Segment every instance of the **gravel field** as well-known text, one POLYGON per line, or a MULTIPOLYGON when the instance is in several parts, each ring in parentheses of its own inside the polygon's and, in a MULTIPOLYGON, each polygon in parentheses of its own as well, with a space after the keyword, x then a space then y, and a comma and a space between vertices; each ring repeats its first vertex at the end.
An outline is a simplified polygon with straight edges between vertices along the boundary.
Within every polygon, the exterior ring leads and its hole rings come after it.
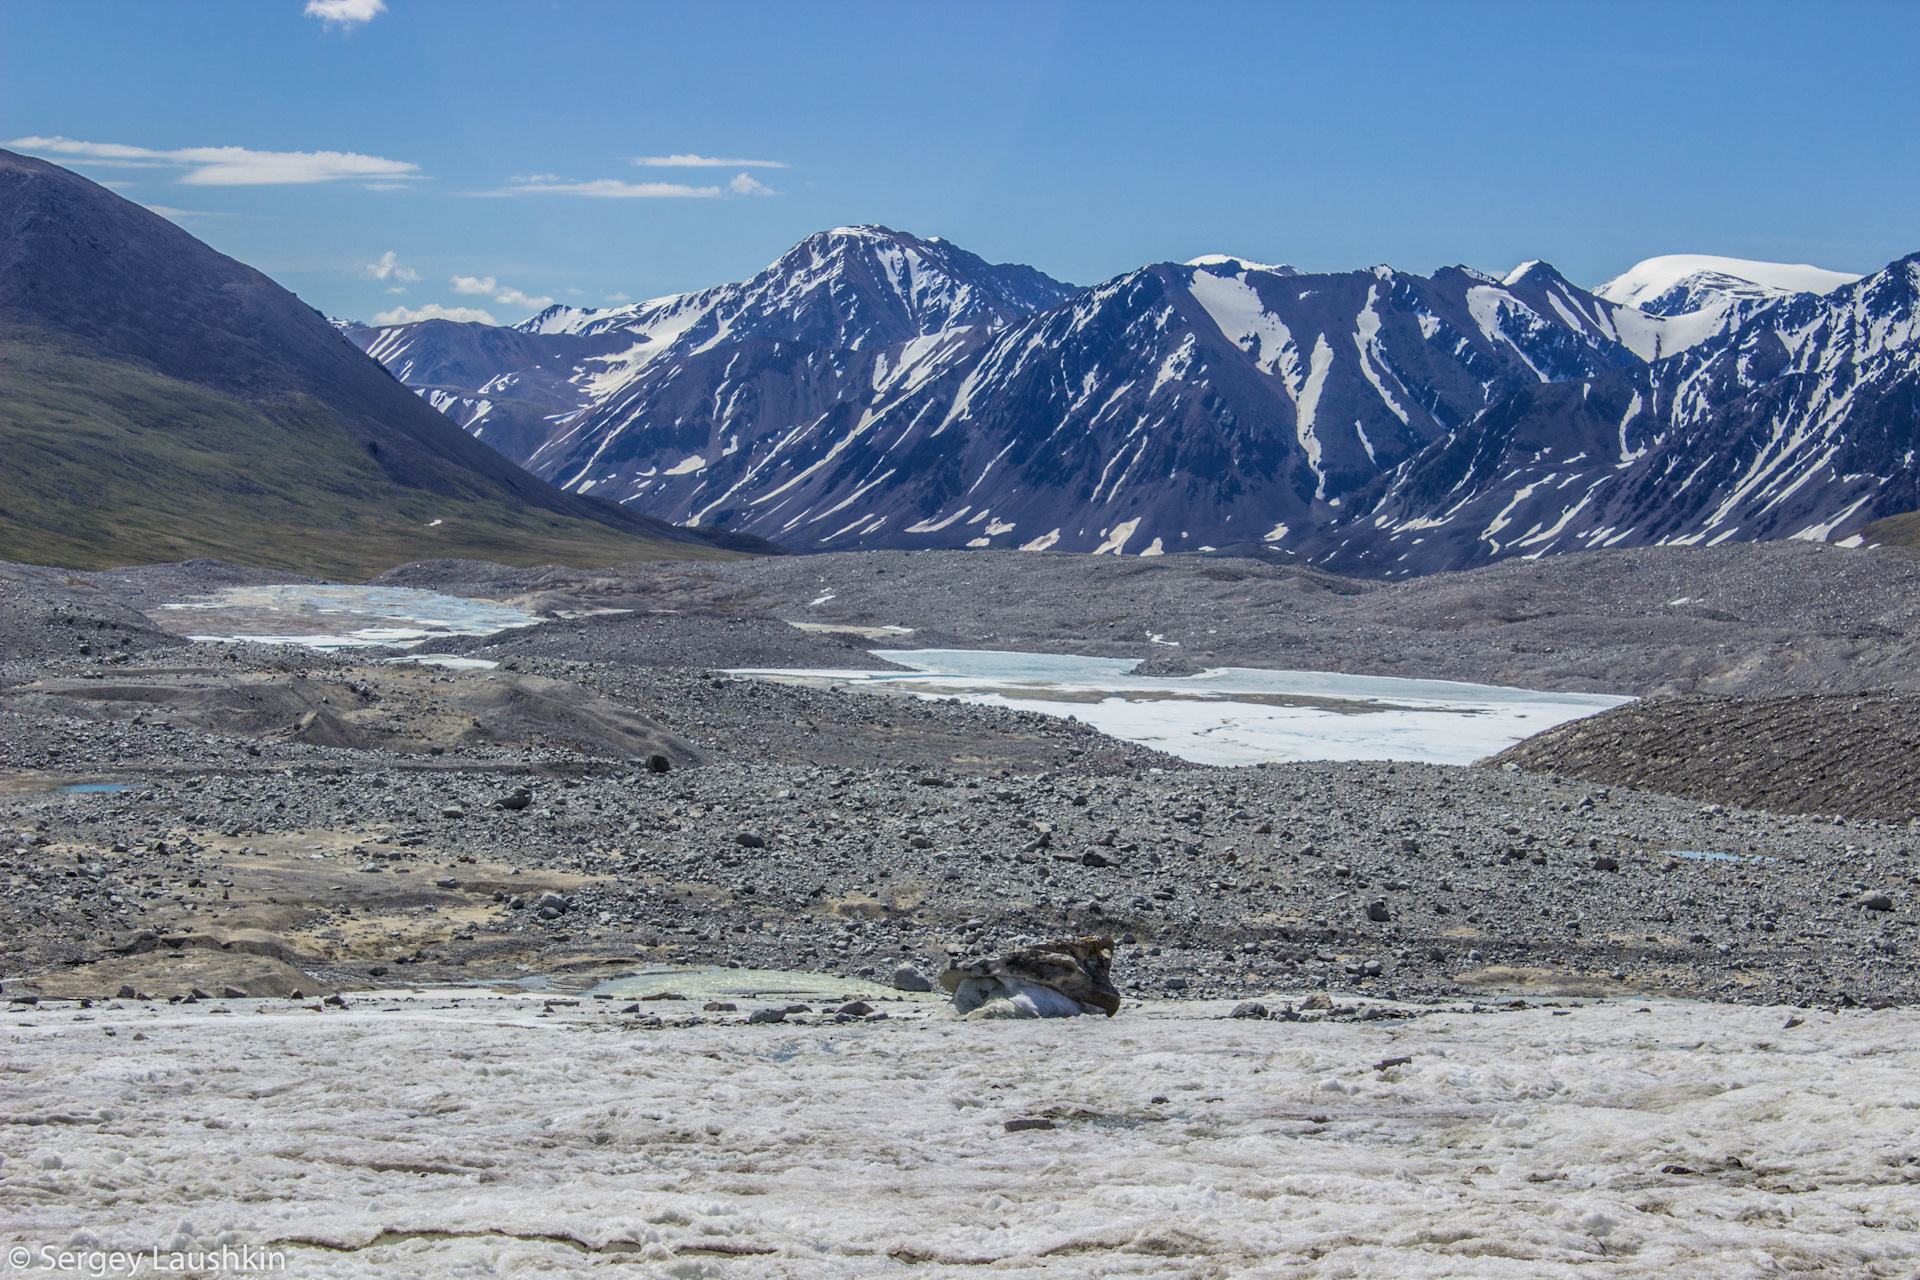
POLYGON ((1501 753, 1496 759, 1530 771, 1559 773, 1594 781, 1789 813, 1816 813, 1911 823, 1920 813, 1920 698, 1909 692, 1880 692, 1771 698, 1681 697, 1638 703, 1541 733, 1501 753))
MULTIPOLYGON (((29 640, 0 664, 0 821, 11 891, 0 910, 6 992, 182 995, 215 980, 236 990, 353 989, 408 980, 587 974, 648 961, 827 971, 875 981, 1063 931, 1119 938, 1115 977, 1129 995, 1231 997, 1278 982, 1430 1000, 1497 992, 1658 993, 1829 1006, 1912 999, 1916 830, 1891 808, 1835 818, 1737 806, 1708 789, 1685 799, 1543 771, 1359 763, 1220 769, 1189 765, 1063 719, 958 703, 763 684, 684 664, 654 622, 700 629, 702 662, 764 656, 784 642, 765 590, 682 569, 651 597, 673 611, 562 617, 515 634, 438 643, 501 660, 494 671, 450 671, 264 645, 186 646, 135 621, 179 592, 234 584, 246 571, 192 564, 87 576, 15 570, 0 625, 29 640), (56 794, 61 784, 136 783, 126 792, 56 794)), ((1083 607, 1050 577, 1066 564, 1096 585, 1231 573, 1340 600, 1323 576, 1246 561, 1143 562, 881 553, 725 568, 726 574, 872 571, 931 579, 957 566, 1035 565, 1033 616, 1083 607)), ((1832 629, 1889 609, 1907 560, 1820 549, 1757 547, 1778 597, 1817 598, 1832 629), (1818 568, 1820 591, 1784 570, 1818 568)), ((637 605, 634 584, 610 573, 593 598, 582 575, 446 564, 407 567, 388 577, 445 591, 478 581, 553 613, 637 605)), ((792 652, 843 661, 839 640, 790 629, 792 652)), ((1352 584, 1361 602, 1418 586, 1352 584)))

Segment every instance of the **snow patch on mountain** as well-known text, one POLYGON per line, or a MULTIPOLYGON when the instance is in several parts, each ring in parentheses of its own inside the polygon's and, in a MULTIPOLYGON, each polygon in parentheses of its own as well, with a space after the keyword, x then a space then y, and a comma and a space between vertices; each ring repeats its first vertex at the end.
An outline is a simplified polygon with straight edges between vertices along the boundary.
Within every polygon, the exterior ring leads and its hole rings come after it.
POLYGON ((1799 293, 1824 294, 1862 279, 1860 275, 1829 270, 1807 264, 1785 264, 1706 255, 1665 255, 1644 260, 1593 290, 1596 297, 1622 305, 1645 309, 1684 285, 1746 297, 1766 296, 1777 297, 1799 293))

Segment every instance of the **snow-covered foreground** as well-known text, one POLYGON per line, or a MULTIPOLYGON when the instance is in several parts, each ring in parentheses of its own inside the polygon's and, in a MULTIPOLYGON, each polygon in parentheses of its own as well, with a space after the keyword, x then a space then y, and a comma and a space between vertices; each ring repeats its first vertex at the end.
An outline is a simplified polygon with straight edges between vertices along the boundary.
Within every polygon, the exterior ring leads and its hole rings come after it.
POLYGON ((1920 1271, 1919 1012, 1830 1013, 1764 1008, 1623 1002, 1559 1010, 1441 1011, 1402 1021, 1259 1022, 1223 1018, 1227 1005, 1130 1005, 1116 1019, 971 1023, 921 1017, 926 1006, 885 1005, 905 1016, 877 1023, 639 1028, 607 1002, 426 993, 317 1012, 293 1002, 229 1001, 189 1008, 45 1009, 4 1015, 5 1147, 0 1189, 6 1246, 166 1248, 245 1242, 284 1250, 289 1275, 951 1276, 1593 1277, 1911 1276, 1920 1271), (1005 1120, 1041 1115, 1057 1128, 1007 1132, 1005 1120))

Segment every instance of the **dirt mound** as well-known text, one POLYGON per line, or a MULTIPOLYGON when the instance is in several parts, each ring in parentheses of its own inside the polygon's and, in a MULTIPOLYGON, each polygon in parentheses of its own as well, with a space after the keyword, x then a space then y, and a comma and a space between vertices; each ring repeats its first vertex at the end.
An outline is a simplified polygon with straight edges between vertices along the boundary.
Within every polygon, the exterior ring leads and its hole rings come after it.
POLYGON ((1756 809, 1902 822, 1920 818, 1920 695, 1884 692, 1877 694, 1749 699, 1692 696, 1635 703, 1539 734, 1492 758, 1490 763, 1756 809))
POLYGON ((141 724, 160 723, 189 726, 205 732, 338 748, 382 749, 412 754, 477 746, 549 746, 617 760, 662 755, 679 767, 705 762, 704 753, 651 719, 614 700, 565 681, 505 671, 446 672, 409 666, 336 669, 325 673, 225 672, 209 667, 130 671, 103 678, 47 679, 9 690, 4 704, 12 711, 141 724))
POLYGON ((34 659, 108 656, 184 646, 187 642, 158 628, 115 593, 96 584, 86 575, 0 562, 0 657, 7 659, 34 659))

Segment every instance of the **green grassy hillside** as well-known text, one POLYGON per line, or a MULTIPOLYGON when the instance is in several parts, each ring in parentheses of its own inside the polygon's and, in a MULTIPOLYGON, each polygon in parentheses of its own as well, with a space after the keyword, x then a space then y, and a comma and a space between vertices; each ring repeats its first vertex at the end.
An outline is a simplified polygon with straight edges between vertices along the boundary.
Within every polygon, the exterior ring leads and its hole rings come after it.
POLYGON ((1882 518, 1859 531, 1866 543, 1920 549, 1920 511, 1902 513, 1882 518))
POLYGON ((559 562, 583 568, 651 558, 694 559, 732 558, 730 553, 699 545, 631 536, 594 522, 469 494, 449 498, 394 484, 375 459, 376 445, 357 444, 323 405, 302 395, 241 400, 128 363, 83 354, 61 343, 17 339, 0 342, 0 559, 87 569, 205 557, 354 581, 405 561, 441 557, 473 558, 517 565, 559 562))

